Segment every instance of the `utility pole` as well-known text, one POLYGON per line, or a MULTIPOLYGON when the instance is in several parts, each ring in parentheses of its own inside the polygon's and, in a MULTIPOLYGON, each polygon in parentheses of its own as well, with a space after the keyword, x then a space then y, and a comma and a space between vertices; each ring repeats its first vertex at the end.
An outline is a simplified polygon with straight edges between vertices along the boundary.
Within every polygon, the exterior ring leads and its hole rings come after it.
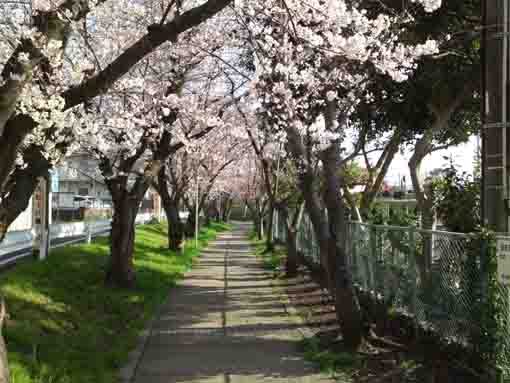
POLYGON ((485 225, 498 232, 507 233, 510 227, 509 220, 509 183, 510 135, 508 131, 509 121, 509 102, 508 82, 510 74, 509 41, 510 0, 482 0, 482 47, 481 51, 482 71, 482 117, 482 218, 485 225))

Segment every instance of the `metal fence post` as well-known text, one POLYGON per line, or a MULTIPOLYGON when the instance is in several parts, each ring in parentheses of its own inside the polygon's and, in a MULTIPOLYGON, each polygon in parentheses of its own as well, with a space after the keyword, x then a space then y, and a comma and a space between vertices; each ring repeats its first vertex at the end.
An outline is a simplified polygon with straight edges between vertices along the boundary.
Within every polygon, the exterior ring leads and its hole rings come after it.
MULTIPOLYGON (((416 260, 416 247, 415 230, 411 227, 408 234, 409 236, 409 252, 408 256, 409 274, 410 284, 411 292, 410 290, 411 295, 410 310, 414 317, 415 330, 417 330, 418 327, 417 302, 417 287, 416 283, 417 279, 416 260)), ((415 332, 417 337, 417 331, 415 332)))
POLYGON ((273 218, 272 216, 273 221, 272 230, 273 240, 276 242, 278 242, 280 238, 279 227, 279 218, 278 209, 276 208, 274 208, 273 213, 273 218))
POLYGON ((367 262, 368 268, 367 270, 368 274, 368 282, 370 290, 375 290, 376 286, 375 285, 375 278, 374 273, 375 267, 374 265, 377 261, 377 229, 374 227, 370 227, 369 235, 370 247, 369 254, 367 262), (375 263, 374 261, 375 258, 375 263))
POLYGON ((348 237, 350 242, 351 256, 351 270, 354 280, 357 281, 358 279, 358 270, 357 249, 356 244, 359 239, 357 238, 358 226, 357 224, 349 223, 348 237))

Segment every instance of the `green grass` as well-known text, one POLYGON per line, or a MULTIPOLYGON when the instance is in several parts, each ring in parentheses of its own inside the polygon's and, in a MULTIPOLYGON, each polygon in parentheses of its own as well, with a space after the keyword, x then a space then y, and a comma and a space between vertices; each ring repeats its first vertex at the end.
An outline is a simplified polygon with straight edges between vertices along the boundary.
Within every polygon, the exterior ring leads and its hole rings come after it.
POLYGON ((353 374, 361 367, 361 359, 359 355, 349 352, 345 352, 334 351, 324 348, 316 338, 306 338, 301 341, 301 346, 304 352, 305 359, 318 364, 321 372, 333 376, 338 382, 347 383, 353 382, 352 381, 353 374))
POLYGON ((168 288, 174 285, 191 266, 200 249, 220 231, 227 230, 229 225, 214 223, 201 231, 199 238, 199 249, 194 248, 194 240, 187 241, 182 254, 178 255, 166 249, 166 226, 162 224, 141 226, 137 228, 135 248, 135 264, 138 286, 132 291, 106 288, 104 284, 105 269, 109 251, 107 239, 99 239, 91 244, 69 246, 53 250, 45 262, 24 261, 1 274, 0 291, 5 297, 10 318, 4 329, 13 383, 89 383, 116 382, 118 370, 127 360, 128 352, 135 347, 138 335, 167 294, 168 288))
POLYGON ((273 251, 267 252, 265 238, 261 240, 257 239, 257 236, 255 232, 252 232, 249 237, 251 241, 254 248, 255 254, 262 259, 262 263, 264 268, 268 270, 272 271, 276 274, 280 273, 282 264, 286 256, 285 250, 284 246, 276 245, 273 251))

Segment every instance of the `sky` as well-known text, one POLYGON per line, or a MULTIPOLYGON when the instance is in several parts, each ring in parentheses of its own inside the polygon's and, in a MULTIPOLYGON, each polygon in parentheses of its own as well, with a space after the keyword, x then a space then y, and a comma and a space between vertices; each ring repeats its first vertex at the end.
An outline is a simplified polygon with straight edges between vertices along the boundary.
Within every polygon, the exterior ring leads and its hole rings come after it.
MULTIPOLYGON (((444 159, 443 157, 451 157, 458 170, 472 173, 473 171, 474 158, 477 146, 477 141, 476 137, 472 137, 469 142, 461 145, 437 152, 426 157, 422 165, 424 176, 434 169, 444 167, 449 164, 449 160, 444 159)), ((405 176, 407 181, 407 187, 410 187, 410 178, 407 164, 411 154, 408 152, 403 154, 399 153, 393 161, 388 173, 386 180, 390 185, 396 185, 399 181, 399 177, 405 176)))

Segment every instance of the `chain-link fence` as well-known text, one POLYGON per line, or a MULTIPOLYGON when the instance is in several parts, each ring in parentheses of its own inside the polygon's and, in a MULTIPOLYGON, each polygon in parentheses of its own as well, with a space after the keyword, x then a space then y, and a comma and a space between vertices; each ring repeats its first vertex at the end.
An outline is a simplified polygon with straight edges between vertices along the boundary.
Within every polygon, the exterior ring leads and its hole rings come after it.
MULTIPOLYGON (((296 237, 296 248, 302 255, 312 263, 319 264, 319 248, 315 239, 315 235, 313 231, 312 223, 307 215, 304 215, 299 226, 296 237)), ((280 242, 285 243, 287 239, 287 225, 286 218, 279 210, 275 210, 273 220, 273 238, 280 242)))
POLYGON ((366 291, 374 293, 382 299, 388 307, 408 313, 414 317, 418 325, 433 329, 446 341, 469 345, 472 335, 480 333, 478 312, 483 296, 484 274, 480 257, 468 256, 467 248, 469 236, 464 234, 436 231, 430 231, 399 227, 354 223, 349 223, 348 234, 348 254, 354 281, 366 291))
MULTIPOLYGON (((482 350, 484 346, 479 344, 487 340, 487 316, 498 315, 498 332, 499 366, 510 366, 510 309, 508 288, 496 282, 499 309, 492 314, 488 302, 490 293, 487 266, 489 242, 475 241, 476 237, 467 234, 438 231, 421 230, 414 227, 403 227, 349 222, 346 237, 346 251, 354 282, 360 290, 370 294, 387 307, 389 313, 396 312, 410 316, 418 328, 434 332, 447 344, 456 344, 472 350, 482 350), (472 247, 475 242, 479 248, 472 247)), ((309 218, 305 215, 298 230, 297 239, 298 250, 313 263, 320 263, 319 250, 309 218)), ((274 238, 283 242, 286 237, 286 223, 282 214, 275 216, 274 238)))

